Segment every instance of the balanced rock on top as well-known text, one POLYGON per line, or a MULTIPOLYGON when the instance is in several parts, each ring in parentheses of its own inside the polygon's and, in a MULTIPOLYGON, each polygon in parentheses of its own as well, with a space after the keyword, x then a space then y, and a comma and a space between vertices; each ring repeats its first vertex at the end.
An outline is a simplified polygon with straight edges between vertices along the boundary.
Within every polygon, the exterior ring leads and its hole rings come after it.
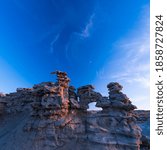
POLYGON ((108 84, 107 87, 109 91, 109 97, 103 97, 103 98, 98 100, 96 106, 98 107, 102 107, 103 109, 104 110, 113 109, 129 111, 136 109, 137 107, 131 104, 131 102, 127 96, 121 92, 122 88, 123 88, 119 83, 115 82, 112 82, 108 84))

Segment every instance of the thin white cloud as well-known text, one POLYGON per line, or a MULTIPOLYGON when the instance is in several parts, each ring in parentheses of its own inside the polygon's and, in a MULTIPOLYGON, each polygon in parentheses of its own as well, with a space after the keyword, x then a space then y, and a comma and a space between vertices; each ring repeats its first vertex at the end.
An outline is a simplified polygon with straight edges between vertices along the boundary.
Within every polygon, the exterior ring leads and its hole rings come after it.
MULTIPOLYGON (((106 78, 122 80, 129 81, 129 79, 136 81, 144 80, 149 82, 149 66, 150 68, 149 62, 150 64, 149 57, 150 48, 149 41, 149 30, 148 25, 149 27, 149 21, 147 20, 146 19, 145 26, 142 26, 142 29, 145 29, 138 32, 134 32, 131 36, 126 38, 126 37, 122 40, 117 42, 113 45, 117 45, 118 46, 114 46, 116 50, 119 50, 120 49, 122 53, 121 59, 119 59, 113 63, 112 61, 108 64, 110 64, 107 68, 107 69, 112 68, 112 66, 118 67, 117 66, 117 64, 121 64, 123 66, 118 66, 120 67, 122 71, 120 71, 117 73, 113 75, 113 73, 112 73, 108 76, 106 78), (139 79, 141 75, 141 77, 143 78, 139 79)), ((103 67, 103 74, 104 75, 100 74, 101 78, 103 75, 105 79, 105 74, 104 69, 103 67)))
MULTIPOLYGON (((70 37, 68 42, 67 43, 65 47, 65 53, 66 59, 70 62, 68 63, 72 63, 72 59, 75 59, 76 56, 73 55, 74 52, 72 51, 75 51, 76 48, 75 47, 78 43, 82 42, 82 40, 87 38, 90 37, 90 32, 93 26, 93 20, 95 16, 95 11, 94 14, 93 12, 91 16, 90 16, 88 21, 84 28, 79 32, 73 32, 70 37)), ((91 64, 92 62, 90 59, 89 63, 91 64)))
POLYGON ((113 45, 112 51, 118 51, 118 59, 111 59, 103 68, 103 69, 97 72, 97 77, 95 81, 95 84, 98 90, 104 90, 100 87, 103 87, 108 83, 112 81, 116 81, 121 83, 124 87, 125 93, 127 93, 129 97, 133 99, 133 103, 140 106, 145 109, 146 108, 150 109, 149 108, 149 77, 150 63, 149 58, 150 54, 149 29, 149 14, 148 7, 144 7, 143 9, 144 9, 142 13, 141 14, 141 20, 139 21, 139 25, 127 36, 116 42, 113 45), (136 96, 137 97, 138 97, 137 101, 135 101, 136 96), (144 104, 143 107, 140 103, 140 102, 144 104), (143 16, 143 12, 145 12, 144 17, 143 16), (139 98, 142 97, 142 99, 139 98))
POLYGON ((93 20, 95 16, 95 13, 93 13, 89 18, 89 19, 85 26, 81 31, 82 32, 74 32, 73 31, 72 36, 79 36, 81 38, 88 38, 90 35, 90 30, 92 29, 93 25, 93 20))
POLYGON ((57 34, 51 42, 50 45, 50 53, 52 54, 54 51, 54 47, 56 44, 56 43, 59 38, 59 34, 57 34))
MULTIPOLYGON (((124 48, 125 51, 127 51, 127 56, 126 54, 125 59, 127 62, 125 66, 124 64, 123 72, 120 72, 120 74, 124 73, 125 74, 126 72, 126 76, 124 76, 124 80, 127 81, 131 80, 138 82, 142 84, 144 83, 148 83, 149 81, 149 49, 150 51, 149 44, 149 34, 143 39, 147 39, 148 40, 143 40, 139 38, 136 39, 136 44, 131 45, 128 47, 124 48), (130 49, 130 51, 127 50, 130 49)), ((143 85, 147 85, 149 84, 145 84, 143 85)), ((124 47, 122 46, 121 46, 122 48, 124 47)), ((130 40, 129 42, 131 42, 130 40)))
POLYGON ((88 22, 85 27, 82 31, 80 35, 81 37, 86 38, 90 36, 90 29, 92 28, 93 24, 93 19, 95 15, 95 13, 93 13, 90 17, 88 22))

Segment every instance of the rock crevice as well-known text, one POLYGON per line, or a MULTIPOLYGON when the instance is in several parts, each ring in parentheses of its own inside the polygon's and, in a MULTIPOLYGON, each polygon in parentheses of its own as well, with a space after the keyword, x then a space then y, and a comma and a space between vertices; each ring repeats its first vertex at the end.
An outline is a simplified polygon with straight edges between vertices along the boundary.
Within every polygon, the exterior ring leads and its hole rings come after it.
MULTIPOLYGON (((121 91, 123 87, 117 82, 112 82, 107 85, 109 92, 109 96, 105 97, 94 90, 95 88, 91 85, 87 85, 80 87, 77 89, 73 86, 69 85, 70 80, 65 72, 58 71, 51 73, 57 75, 57 82, 44 82, 34 85, 31 89, 21 88, 17 89, 17 92, 4 95, 0 94, 0 115, 6 115, 7 117, 16 116, 19 114, 27 114, 27 119, 22 123, 20 123, 20 128, 16 127, 15 136, 22 136, 26 137, 17 139, 11 137, 12 142, 16 143, 12 148, 19 150, 25 149, 26 150, 32 149, 33 150, 38 150, 42 149, 47 150, 57 149, 62 150, 74 150, 72 149, 81 150, 92 150, 96 149, 102 150, 106 150, 110 149, 115 150, 140 150, 141 140, 141 130, 137 123, 134 111, 136 108, 125 94, 124 95, 121 91), (87 111, 89 103, 96 102, 96 106, 103 109, 100 111, 87 111), (30 140, 26 144, 25 141, 27 137, 30 140)), ((0 146, 5 150, 9 150, 11 145, 5 139, 8 135, 0 137, 0 146), (5 142, 6 146, 3 146, 5 142)), ((5 129, 7 125, 0 126, 1 129, 5 129)), ((10 118, 5 121, 9 122, 10 118)))

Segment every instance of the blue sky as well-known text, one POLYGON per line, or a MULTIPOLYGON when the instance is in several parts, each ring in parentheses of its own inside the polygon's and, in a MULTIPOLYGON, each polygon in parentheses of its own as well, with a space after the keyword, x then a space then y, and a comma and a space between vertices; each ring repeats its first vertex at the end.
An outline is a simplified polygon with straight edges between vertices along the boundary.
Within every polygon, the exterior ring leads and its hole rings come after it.
POLYGON ((30 87, 34 84, 44 81, 53 81, 56 79, 49 74, 51 71, 58 70, 66 71, 71 79, 71 83, 76 87, 87 84, 93 84, 97 90, 103 93, 103 95, 107 95, 107 91, 106 84, 112 81, 119 81, 124 87, 124 91, 138 107, 144 109, 149 109, 149 16, 149 0, 102 0, 34 0, 4 0, 0 2, 0 87, 0 91, 6 93, 14 91, 18 87, 30 87))

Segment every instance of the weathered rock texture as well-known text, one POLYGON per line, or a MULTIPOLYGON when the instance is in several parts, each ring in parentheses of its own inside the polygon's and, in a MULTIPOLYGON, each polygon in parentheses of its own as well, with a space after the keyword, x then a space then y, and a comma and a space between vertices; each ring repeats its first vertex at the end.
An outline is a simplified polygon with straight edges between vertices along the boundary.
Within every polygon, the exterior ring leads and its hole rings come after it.
POLYGON ((104 97, 99 93, 94 91, 94 87, 91 85, 87 85, 80 87, 76 90, 74 86, 69 86, 69 81, 70 81, 65 72, 56 71, 52 73, 57 75, 57 83, 49 82, 45 82, 35 85, 29 89, 25 88, 17 89, 17 92, 5 95, 1 94, 0 97, 0 122, 1 120, 0 129, 0 148, 4 150, 57 150, 112 150, 140 150, 141 140, 142 135, 140 127, 137 124, 136 115, 134 112, 135 107, 131 102, 127 96, 121 92, 123 87, 118 83, 112 82, 107 85, 109 92, 109 97, 104 97), (102 111, 87 111, 89 103, 96 102, 96 106, 102 108, 102 111))
POLYGON ((7 101, 2 98, 6 96, 2 93, 0 93, 0 115, 1 115, 4 113, 6 102, 7 101))
POLYGON ((134 113, 137 117, 137 123, 138 125, 142 130, 141 144, 140 149, 143 150, 149 150, 150 148, 150 111, 146 110, 135 110, 134 113))

